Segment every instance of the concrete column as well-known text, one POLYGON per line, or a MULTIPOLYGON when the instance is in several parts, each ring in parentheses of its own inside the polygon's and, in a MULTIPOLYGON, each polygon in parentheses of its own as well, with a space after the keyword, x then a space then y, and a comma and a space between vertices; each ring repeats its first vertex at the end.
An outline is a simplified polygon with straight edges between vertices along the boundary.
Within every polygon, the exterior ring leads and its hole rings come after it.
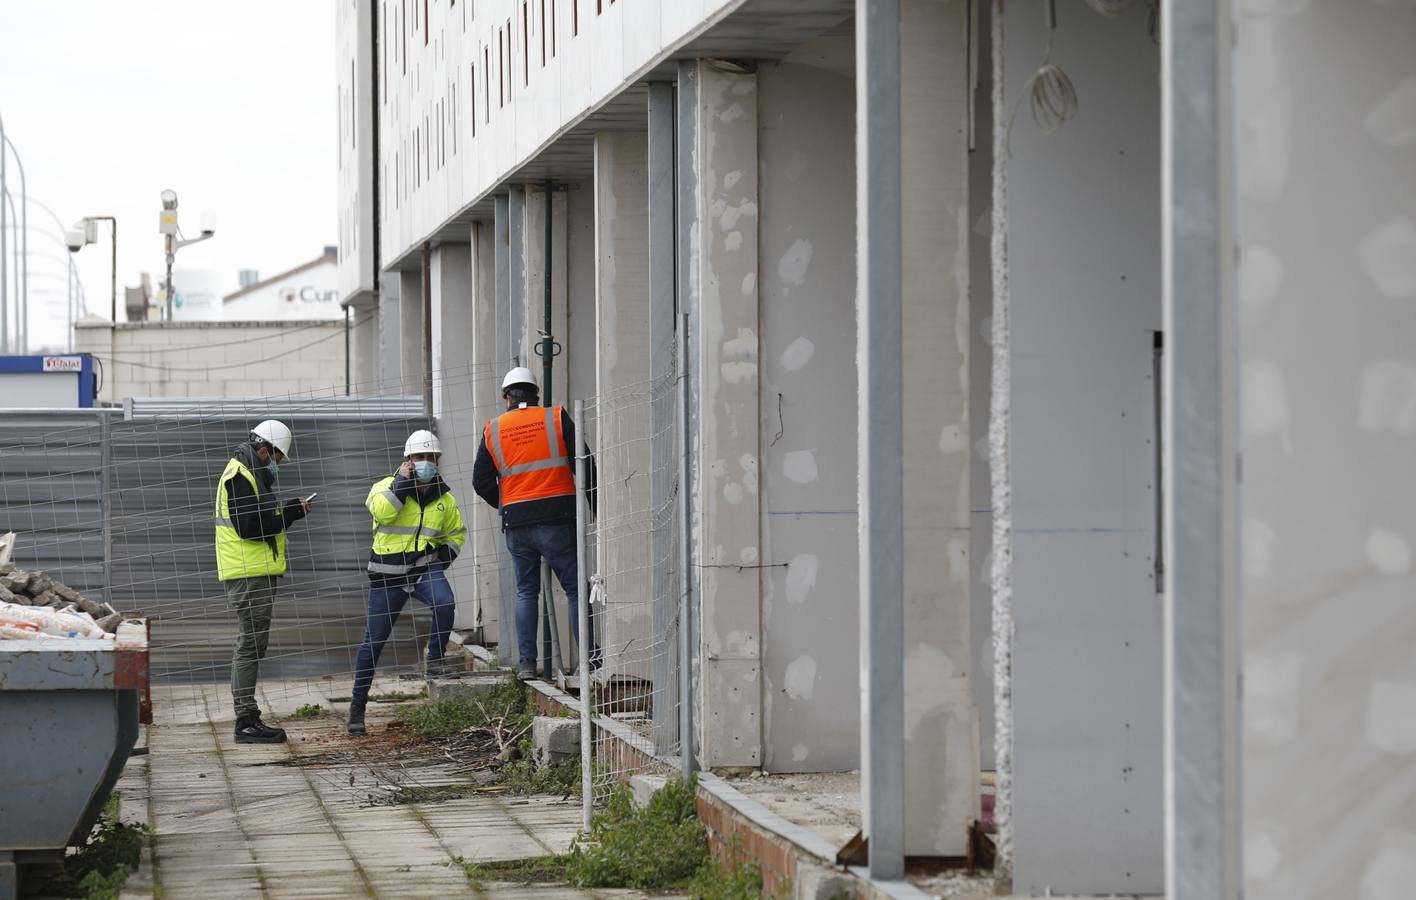
POLYGON ((658 651, 650 626, 649 488, 648 407, 644 384, 649 378, 648 324, 649 314, 647 183, 646 139, 644 133, 597 133, 595 139, 596 302, 597 384, 597 456, 601 489, 597 515, 599 574, 603 575, 608 607, 601 621, 608 673, 649 679, 651 654, 658 651))
MULTIPOLYGON (((442 451, 440 474, 453 490, 465 517, 480 503, 472 487, 472 470, 480 439, 480 425, 472 409, 472 375, 474 356, 471 250, 469 243, 445 243, 433 249, 430 270, 432 298, 431 308, 433 383, 433 410, 442 451)), ((477 581, 473 557, 464 543, 463 554, 446 572, 456 597, 455 627, 468 630, 478 628, 477 581)))
MULTIPOLYGON (((536 375, 539 384, 542 380, 542 359, 539 353, 540 332, 544 329, 545 215, 545 192, 543 186, 527 187, 523 239, 525 307, 521 344, 525 349, 525 363, 536 375)), ((563 192, 552 191, 552 262, 552 334, 564 351, 567 335, 567 255, 566 198, 563 192)), ((563 356, 554 359, 551 397, 555 403, 568 403, 566 361, 563 356)), ((546 388, 543 383, 542 392, 545 397, 546 388)))
POLYGON ((377 362, 376 370, 380 394, 402 394, 402 335, 403 324, 401 304, 401 278, 397 270, 380 273, 380 284, 377 317, 378 334, 376 340, 377 362))
POLYGON ((397 273, 400 284, 399 315, 400 324, 399 337, 399 393, 407 396, 423 394, 422 290, 420 270, 413 269, 397 273))
POLYGON ((379 369, 378 350, 379 328, 379 309, 377 299, 370 296, 368 300, 351 304, 349 309, 350 323, 350 350, 351 392, 355 395, 378 394, 379 369))
MULTIPOLYGON (((566 396, 573 399, 590 399, 594 396, 596 377, 595 315, 595 226, 594 193, 592 186, 588 185, 565 192, 567 223, 565 245, 567 249, 567 305, 564 367, 568 378, 566 396)), ((577 423, 578 427, 593 428, 592 423, 577 423)), ((593 436, 587 431, 587 441, 593 436)))
POLYGON ((675 377, 676 334, 675 279, 675 214, 674 139, 675 117, 673 84, 662 82, 649 85, 647 150, 650 305, 650 505, 654 526, 650 537, 651 581, 651 628, 659 643, 651 671, 653 686, 653 737, 657 753, 674 753, 678 739, 678 578, 674 505, 678 472, 676 456, 677 384, 675 377))
POLYGON ((901 174, 902 408, 904 480, 904 643, 906 855, 957 856, 966 853, 968 824, 978 816, 978 729, 969 675, 971 663, 969 558, 970 428, 968 413, 968 86, 967 5, 905 0, 900 3, 901 174))
MULTIPOLYGON (((500 412, 498 387, 502 376, 497 369, 496 344, 496 283, 494 222, 477 222, 472 225, 471 263, 472 271, 471 384, 472 419, 478 429, 474 450, 479 446, 483 424, 500 412)), ((503 634, 510 634, 511 623, 502 618, 500 599, 500 557, 504 552, 497 512, 473 494, 462 501, 469 534, 467 549, 475 576, 475 593, 478 621, 483 631, 482 641, 502 643, 503 634)))
MULTIPOLYGON (((495 197, 494 204, 493 248, 495 279, 495 365, 492 409, 488 418, 502 411, 499 386, 505 373, 513 364, 513 337, 516 325, 514 286, 520 283, 519 269, 521 253, 520 228, 516 228, 517 242, 512 241, 512 210, 519 205, 519 190, 515 205, 512 195, 495 197)), ((514 572, 498 523, 496 536, 499 584, 501 588, 498 598, 500 627, 499 631, 498 658, 503 665, 514 666, 518 663, 515 627, 515 583, 514 572)))
MULTIPOLYGON (((545 304, 546 192, 542 184, 525 188, 525 201, 522 256, 524 260, 524 310, 520 345, 524 348, 525 362, 541 385, 543 402, 547 396, 540 350, 541 332, 545 327, 545 304)), ((551 260, 551 333, 561 348, 561 355, 553 360, 550 400, 571 409, 564 350, 568 334, 567 311, 567 257, 566 198, 564 193, 552 190, 551 260)), ((564 658, 574 665, 573 646, 565 595, 558 582, 553 578, 551 587, 556 608, 556 620, 564 658)))
POLYGON ((762 763, 761 618, 759 477, 758 248, 757 76, 717 68, 709 61, 696 64, 695 165, 697 222, 689 263, 692 294, 698 298, 698 464, 703 480, 692 503, 697 514, 693 555, 700 568, 701 739, 700 758, 705 767, 757 767, 762 763))
POLYGON ((506 337, 508 341, 506 352, 510 365, 531 366, 525 339, 526 303, 526 263, 525 246, 526 224, 526 190, 520 186, 514 186, 509 189, 507 208, 507 236, 508 252, 507 267, 509 299, 506 337))

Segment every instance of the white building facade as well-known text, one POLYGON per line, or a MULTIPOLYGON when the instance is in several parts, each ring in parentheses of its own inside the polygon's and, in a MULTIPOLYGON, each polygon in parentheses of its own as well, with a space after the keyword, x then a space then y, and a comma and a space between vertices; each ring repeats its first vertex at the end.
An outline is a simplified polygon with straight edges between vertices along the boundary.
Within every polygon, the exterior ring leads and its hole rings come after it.
MULTIPOLYGON (((591 437, 607 484, 596 556, 609 595, 644 601, 603 624, 608 642, 662 641, 664 653, 621 666, 671 701, 681 666, 691 671, 692 734, 654 722, 707 770, 860 773, 871 872, 893 878, 909 856, 963 857, 980 810, 980 769, 996 773, 999 867, 1017 893, 1330 896, 1354 885, 1395 885, 1411 857, 1409 747, 1393 713, 1412 679, 1402 652, 1339 613, 1364 597, 1398 635, 1416 628, 1391 598, 1410 586, 1411 494, 1399 464, 1413 325, 1395 303, 1409 296, 1409 157, 1416 132, 1416 18, 1400 5, 1369 3, 1349 14, 1317 4, 1058 2, 1056 19, 996 0, 354 0, 340 4, 340 302, 351 309, 353 382, 381 393, 424 394, 439 423, 453 486, 465 497, 482 422, 499 411, 498 378, 511 365, 538 366, 545 332, 559 346, 549 392, 594 403, 591 437), (1348 450, 1371 454, 1315 516, 1298 512, 1294 484, 1322 481, 1348 450), (1347 232, 1326 234, 1321 172, 1341 159, 1347 232), (1371 52, 1309 84, 1312 41, 1371 52), (1043 62, 1062 70, 1079 103, 1033 104, 1043 62), (1322 816, 1289 808, 1317 796, 1329 811, 1360 800, 1334 850, 1322 816), (1357 297, 1364 316, 1332 319, 1322 299, 1357 297), (1336 382, 1305 361, 1316 328, 1336 382), (1325 113, 1299 115, 1298 97, 1320 95, 1325 113), (1363 350, 1362 327, 1385 335, 1378 355, 1363 350), (1299 413, 1342 422, 1340 441, 1299 413)), ((494 513, 470 501, 474 538, 456 572, 460 622, 510 646, 510 587, 494 513)))

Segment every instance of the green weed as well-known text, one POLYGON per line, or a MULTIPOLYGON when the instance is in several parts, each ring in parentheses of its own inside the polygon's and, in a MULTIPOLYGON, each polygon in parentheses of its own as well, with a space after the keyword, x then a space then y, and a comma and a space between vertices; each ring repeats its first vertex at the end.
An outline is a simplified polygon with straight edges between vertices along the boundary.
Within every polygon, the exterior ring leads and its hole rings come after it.
POLYGON ((675 779, 659 790, 644 808, 636 809, 631 802, 629 789, 624 784, 615 789, 605 810, 594 818, 590 833, 573 845, 567 860, 567 872, 570 883, 577 887, 625 887, 653 889, 685 886, 709 859, 706 832, 696 816, 696 782, 695 778, 687 782, 675 779))
POLYGON ((113 792, 86 844, 75 853, 67 856, 57 872, 26 882, 26 894, 42 896, 86 898, 90 900, 116 900, 129 875, 139 867, 142 846, 148 832, 145 826, 123 824, 118 820, 120 794, 113 792))
POLYGON ((510 679, 487 694, 474 700, 457 698, 428 701, 398 710, 397 719, 407 723, 418 737, 427 739, 448 737, 471 728, 484 727, 503 718, 506 729, 516 733, 529 726, 534 714, 534 704, 526 687, 517 681, 510 679))
POLYGON ((289 717, 293 719, 312 719, 324 717, 330 715, 330 710, 317 704, 304 704, 297 708, 289 717))

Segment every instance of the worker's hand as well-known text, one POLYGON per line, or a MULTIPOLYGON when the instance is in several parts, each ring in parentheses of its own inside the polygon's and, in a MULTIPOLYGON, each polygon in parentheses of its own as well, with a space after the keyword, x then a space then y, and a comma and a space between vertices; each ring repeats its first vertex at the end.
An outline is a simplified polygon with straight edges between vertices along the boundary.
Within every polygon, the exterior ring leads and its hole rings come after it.
POLYGON ((409 461, 405 461, 398 469, 398 474, 404 478, 413 478, 415 469, 413 462, 409 461))
POLYGON ((311 500, 301 499, 300 504, 301 502, 302 511, 307 514, 310 510, 313 504, 311 500))

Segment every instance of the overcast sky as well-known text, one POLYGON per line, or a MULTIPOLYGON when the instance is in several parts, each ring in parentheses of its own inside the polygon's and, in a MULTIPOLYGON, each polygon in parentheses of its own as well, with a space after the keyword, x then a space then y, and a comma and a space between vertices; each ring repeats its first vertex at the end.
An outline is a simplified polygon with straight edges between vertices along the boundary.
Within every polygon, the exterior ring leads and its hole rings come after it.
MULTIPOLYGON (((124 284, 135 285, 144 270, 160 281, 165 265, 158 225, 159 193, 168 186, 179 193, 181 226, 189 238, 199 233, 204 212, 213 216, 216 238, 178 252, 177 267, 214 269, 235 284, 237 269, 255 268, 265 276, 313 258, 336 239, 337 139, 333 0, 0 0, 0 120, 23 161, 30 195, 51 207, 66 226, 85 215, 115 215, 118 220, 119 319, 124 284)), ((56 237, 53 218, 30 206, 32 338, 55 343, 64 340, 64 249, 56 237)), ((91 311, 107 316, 109 305, 109 247, 107 233, 76 256, 91 311)), ((18 181, 10 159, 10 188, 18 205, 18 181)))

